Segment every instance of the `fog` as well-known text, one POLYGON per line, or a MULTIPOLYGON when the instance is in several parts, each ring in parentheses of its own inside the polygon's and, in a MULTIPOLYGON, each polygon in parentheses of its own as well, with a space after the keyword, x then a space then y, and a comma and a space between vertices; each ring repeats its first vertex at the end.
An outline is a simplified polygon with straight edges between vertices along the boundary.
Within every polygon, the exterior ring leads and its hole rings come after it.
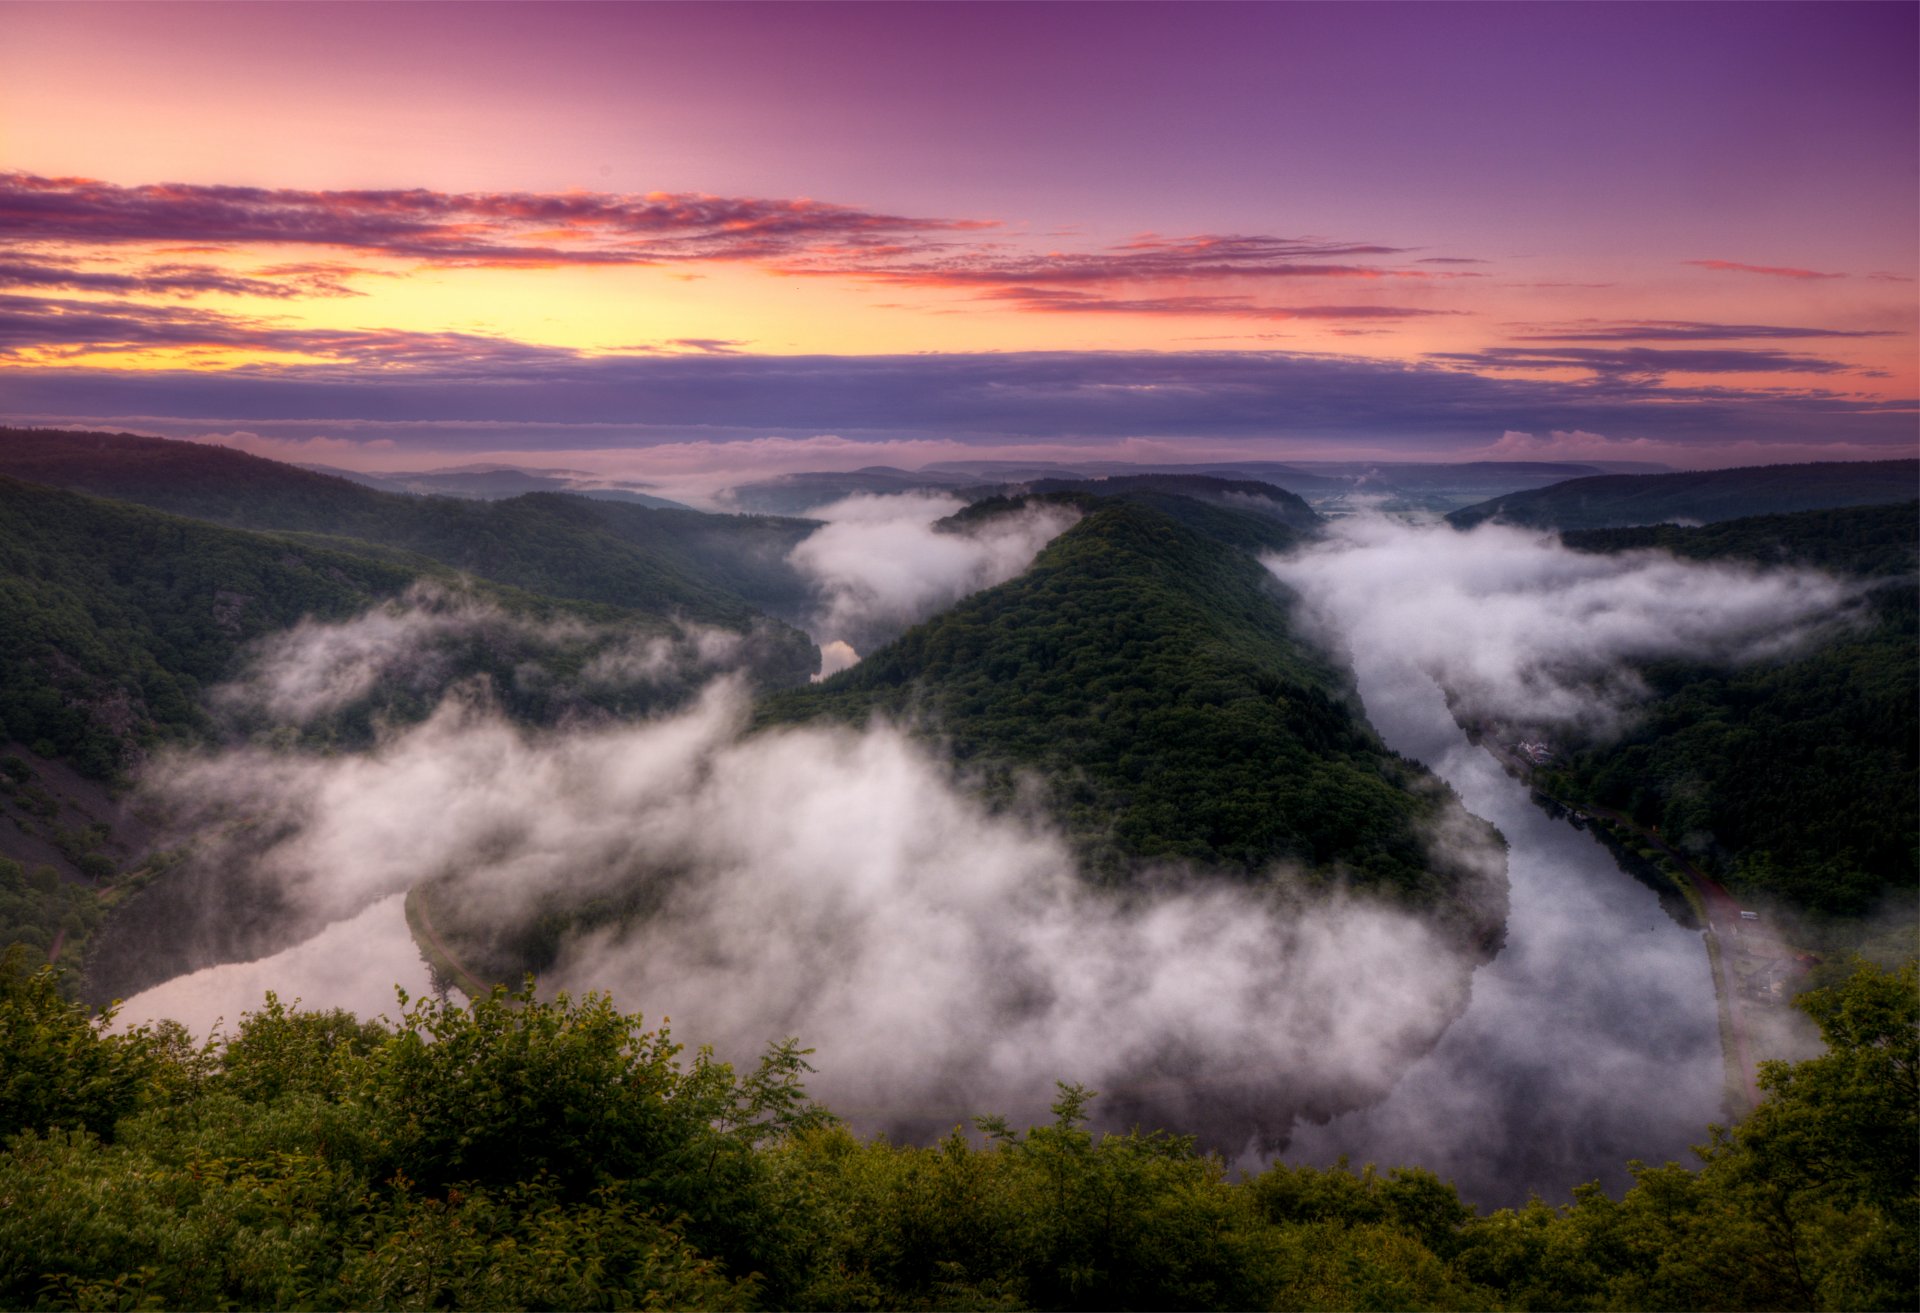
POLYGON ((588 622, 565 614, 545 618, 509 612, 479 594, 431 583, 418 583, 398 597, 347 620, 329 621, 307 618, 254 644, 239 677, 211 691, 212 708, 236 720, 302 725, 346 708, 380 691, 435 699, 470 670, 474 653, 483 651, 521 691, 537 689, 550 697, 679 688, 753 659, 752 635, 687 621, 658 621, 649 628, 588 622), (556 678, 553 669, 573 669, 570 678, 556 678))
MULTIPOLYGON (((483 682, 456 683, 424 723, 385 727, 367 751, 331 754, 257 744, 155 758, 145 800, 177 818, 205 924, 254 917, 258 959, 185 976, 131 1002, 125 1020, 170 1012, 203 1026, 282 978, 311 1005, 370 1008, 423 969, 396 927, 395 897, 425 881, 468 916, 505 922, 623 897, 647 914, 563 939, 543 988, 596 989, 737 1061, 790 1034, 816 1049, 814 1091, 861 1129, 931 1134, 981 1112, 1042 1117, 1056 1079, 1093 1085, 1105 1125, 1140 1121, 1195 1131, 1248 1164, 1291 1140, 1290 1156, 1432 1165, 1486 1204, 1602 1176, 1617 1186, 1627 1157, 1676 1157, 1721 1113, 1719 1052, 1705 952, 1588 837, 1540 812, 1457 728, 1442 687, 1484 715, 1574 728, 1621 725, 1642 692, 1617 663, 1661 654, 1758 658, 1818 627, 1845 591, 1820 575, 1685 565, 1661 556, 1575 557, 1550 538, 1492 526, 1469 533, 1354 521, 1271 569, 1296 591, 1313 633, 1351 655, 1369 714, 1392 747, 1427 762, 1512 841, 1513 911, 1506 948, 1480 971, 1421 918, 1277 869, 1256 886, 1170 869, 1123 895, 1084 882, 1060 833, 1038 812, 986 808, 951 764, 888 723, 746 733, 750 700, 738 675, 715 677, 692 704, 651 719, 530 727, 510 721, 483 682)), ((938 498, 912 507, 844 504, 804 557, 833 624, 892 625, 1015 569, 1063 525, 1038 517, 972 541, 932 533, 938 498)), ((265 700, 296 719, 409 665, 436 624, 390 612, 353 627, 308 626, 260 648, 257 665, 224 698, 265 700)), ((1434 857, 1498 883, 1504 859, 1456 816, 1429 838, 1434 857)), ((695 663, 728 655, 685 633, 673 640, 695 663)), ((652 670, 648 635, 629 651, 637 671, 652 670)))
POLYGON ((857 494, 809 512, 810 517, 828 522, 794 547, 788 558, 815 589, 819 604, 807 626, 823 647, 837 643, 836 658, 868 649, 973 592, 1006 581, 1023 571, 1044 545, 1079 519, 1079 511, 1056 505, 1030 505, 953 532, 936 531, 934 523, 963 509, 967 503, 950 496, 914 493, 881 496, 857 494))
POLYGON ((1606 555, 1573 552, 1548 533, 1487 523, 1463 534, 1444 525, 1417 526, 1369 515, 1335 522, 1323 543, 1268 565, 1306 600, 1323 636, 1370 670, 1391 667, 1441 684, 1462 717, 1597 733, 1618 729, 1646 691, 1626 661, 1676 657, 1740 661, 1782 653, 1833 619, 1849 587, 1820 572, 1681 561, 1658 550, 1606 555))
MULTIPOLYGON (((1350 653, 1369 718, 1393 748, 1422 761, 1456 788, 1468 810, 1497 824, 1508 839, 1512 890, 1507 942, 1497 960, 1476 972, 1470 1008, 1382 1104, 1297 1132, 1287 1157, 1312 1162, 1421 1163, 1456 1181, 1465 1196, 1486 1206, 1522 1204, 1530 1191, 1561 1200, 1574 1185, 1598 1178, 1614 1191, 1628 1184, 1628 1159, 1689 1161, 1709 1122, 1727 1120, 1715 1000, 1701 933, 1677 925, 1594 837, 1547 813, 1457 726, 1456 709, 1511 722, 1605 731, 1628 721, 1643 690, 1617 663, 1634 657, 1677 656, 1759 659, 1807 636, 1846 598, 1845 587, 1817 573, 1710 567, 1651 552, 1602 557, 1571 554, 1552 537, 1491 525, 1467 533, 1374 520, 1339 524, 1326 543, 1268 565, 1306 600, 1305 615, 1329 641, 1350 653)), ((1773 1043, 1806 1052, 1808 1026, 1783 1013, 1773 1043)))
MULTIPOLYGON (((637 925, 568 941, 547 986, 612 990, 624 1008, 673 1017, 677 1031, 743 1060, 788 1034, 818 1048, 816 1091, 866 1128, 944 1129, 978 1111, 1042 1116, 1057 1078, 1105 1090, 1104 1111, 1214 1132, 1229 1149, 1256 1135, 1277 1143, 1298 1108, 1333 1109, 1383 1092, 1393 1073, 1429 1045, 1463 1001, 1465 961, 1416 917, 1337 892, 1308 894, 1284 871, 1259 888, 1200 879, 1123 897, 1085 884, 1060 836, 1040 817, 988 811, 931 752, 892 727, 810 728, 742 737, 747 700, 737 681, 720 680, 687 712, 639 724, 543 732, 512 725, 482 699, 450 699, 435 716, 362 754, 328 756, 255 748, 171 759, 154 777, 150 796, 196 815, 209 867, 249 871, 279 892, 286 924, 343 923, 428 877, 458 875, 440 897, 504 922, 526 917, 560 893, 569 903, 644 888, 654 910, 637 925)), ((229 968, 175 981, 130 1005, 128 1016, 163 1006, 204 1019, 267 973, 229 968)), ((365 963, 353 999, 408 966, 385 958, 365 963)), ((310 1003, 331 1004, 344 990, 317 980, 310 1003)), ((1479 851, 1483 878, 1499 879, 1499 854, 1479 851)))

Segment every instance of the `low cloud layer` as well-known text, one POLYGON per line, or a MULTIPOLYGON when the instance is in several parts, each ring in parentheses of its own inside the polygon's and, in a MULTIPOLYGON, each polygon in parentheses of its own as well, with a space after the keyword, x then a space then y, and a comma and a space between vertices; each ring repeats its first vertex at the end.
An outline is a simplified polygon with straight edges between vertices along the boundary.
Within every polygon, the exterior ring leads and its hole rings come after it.
POLYGON ((1833 618, 1849 595, 1846 585, 1818 572, 1681 561, 1662 551, 1601 555, 1570 551, 1551 534, 1488 523, 1463 534, 1443 525, 1415 526, 1373 517, 1338 522, 1325 543, 1269 565, 1279 577, 1300 592, 1324 632, 1351 651, 1357 664, 1389 656, 1439 683, 1465 718, 1605 733, 1617 727, 1646 689, 1626 663, 1663 658, 1754 660, 1786 651, 1833 618))
MULTIPOLYGON (((149 775, 148 798, 194 824, 198 869, 222 873, 228 897, 205 890, 204 914, 224 917, 268 889, 288 943, 436 877, 465 914, 511 923, 548 908, 637 895, 653 910, 639 921, 566 940, 548 985, 613 990, 622 1007, 673 1017, 679 1032, 743 1059, 790 1033, 819 1048, 817 1091, 862 1126, 939 1131, 978 1111, 1042 1117, 1055 1079, 1083 1080, 1106 1092, 1105 1115, 1207 1131, 1227 1146, 1285 1137, 1294 1114, 1379 1096, 1462 1004, 1468 963, 1419 918, 1342 894, 1307 893, 1282 871, 1260 888, 1196 878, 1125 897, 1083 883, 1062 838, 1038 817, 987 811, 929 751, 893 728, 808 728, 741 738, 748 703, 736 682, 721 680, 689 711, 650 722, 544 732, 513 725, 482 700, 451 698, 428 722, 391 734, 370 752, 327 756, 256 748, 162 760, 149 775)), ((163 996, 175 1010, 202 1017, 227 1006, 218 973, 163 996)), ((366 963, 373 975, 415 978, 417 962, 366 963)), ((1481 850, 1484 875, 1498 879, 1499 853, 1481 850)))
POLYGON ((750 635, 690 622, 660 622, 655 629, 591 623, 566 615, 543 618, 511 613, 480 596, 431 584, 417 584, 395 600, 344 622, 307 619, 258 643, 242 676, 212 692, 212 706, 240 720, 263 717, 277 724, 303 724, 345 709, 380 691, 436 701, 452 682, 482 666, 500 666, 507 692, 537 692, 548 700, 630 692, 648 694, 684 687, 752 659, 753 643, 750 635))
POLYGON ((793 548, 789 560, 816 588, 821 606, 810 627, 823 645, 838 642, 861 651, 981 589, 1003 582, 1022 572, 1042 547, 1080 518, 1074 509, 1034 504, 1012 514, 995 517, 961 532, 936 531, 934 523, 965 508, 958 498, 928 494, 854 495, 808 513, 828 523, 793 548))
MULTIPOLYGON (((1368 716, 1391 748, 1422 761, 1456 789, 1467 808, 1497 825, 1510 843, 1511 908, 1503 951, 1475 975, 1471 1006, 1382 1103, 1300 1131, 1288 1154, 1307 1162, 1419 1163, 1434 1169, 1483 1206, 1519 1206, 1531 1192, 1560 1201, 1574 1185, 1597 1179, 1614 1192, 1630 1184, 1627 1160, 1688 1161, 1708 1122, 1725 1120, 1722 1055, 1708 959, 1698 931, 1678 926, 1593 836, 1545 813, 1487 752, 1467 740, 1455 717, 1494 716, 1510 722, 1602 728, 1630 715, 1640 690, 1618 663, 1656 655, 1754 659, 1793 641, 1844 602, 1845 588, 1822 575, 1689 564, 1655 552, 1605 557, 1569 553, 1554 537, 1491 524, 1469 531, 1359 520, 1339 523, 1326 544, 1269 564, 1299 595, 1329 641, 1349 651, 1368 716)), ((1795 1052, 1801 1036, 1775 1040, 1774 1053, 1795 1052)))

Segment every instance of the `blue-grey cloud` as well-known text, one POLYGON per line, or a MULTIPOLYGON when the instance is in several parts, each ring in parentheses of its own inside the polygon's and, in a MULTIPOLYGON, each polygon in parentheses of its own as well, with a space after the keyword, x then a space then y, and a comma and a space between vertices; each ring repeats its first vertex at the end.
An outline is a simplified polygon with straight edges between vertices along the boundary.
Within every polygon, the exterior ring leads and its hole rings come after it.
POLYGON ((1542 346, 1537 348, 1491 348, 1470 352, 1433 353, 1431 359, 1484 369, 1534 371, 1585 369, 1602 376, 1654 379, 1670 373, 1702 374, 1787 373, 1834 374, 1855 368, 1845 362, 1766 349, 1668 349, 1644 347, 1603 348, 1542 346))
MULTIPOLYGON (((492 340, 433 334, 407 348, 406 366, 372 371, 357 361, 212 373, 54 368, 12 372, 0 379, 0 414, 15 417, 168 417, 240 424, 337 421, 370 435, 422 424, 462 428, 473 448, 511 449, 641 446, 696 437, 841 435, 859 439, 939 438, 988 444, 1023 439, 1099 441, 1133 437, 1353 441, 1417 450, 1486 442, 1504 431, 1580 431, 1698 443, 1753 440, 1912 446, 1915 404, 1814 388, 1673 387, 1626 376, 1587 382, 1483 374, 1459 367, 1283 352, 1046 352, 879 356, 768 356, 739 353, 600 357, 492 340)), ((387 348, 368 342, 368 359, 387 348)))

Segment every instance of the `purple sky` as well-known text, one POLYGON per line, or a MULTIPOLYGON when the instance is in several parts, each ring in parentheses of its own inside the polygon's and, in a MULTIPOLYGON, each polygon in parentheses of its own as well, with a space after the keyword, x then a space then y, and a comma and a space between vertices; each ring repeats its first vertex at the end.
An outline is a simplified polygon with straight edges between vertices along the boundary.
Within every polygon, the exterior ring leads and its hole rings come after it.
POLYGON ((645 472, 651 462, 781 459, 895 463, 977 450, 1272 456, 1612 456, 1709 465, 1914 450, 1920 11, 1910 4, 138 6, 1 4, 0 418, 242 437, 258 449, 374 466, 503 454, 645 472))

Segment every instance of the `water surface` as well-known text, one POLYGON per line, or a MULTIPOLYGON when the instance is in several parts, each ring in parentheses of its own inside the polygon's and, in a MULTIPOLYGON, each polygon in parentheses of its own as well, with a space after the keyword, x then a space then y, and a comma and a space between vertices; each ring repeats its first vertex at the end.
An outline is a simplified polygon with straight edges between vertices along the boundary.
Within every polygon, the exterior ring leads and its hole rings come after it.
POLYGON ((1627 1160, 1696 1162, 1689 1146, 1705 1141, 1707 1124, 1723 1120, 1723 1070, 1710 969, 1700 934, 1678 926, 1661 909, 1655 894, 1623 871, 1597 839, 1543 812, 1489 754, 1471 744, 1453 720, 1435 683, 1400 666, 1357 671, 1369 718, 1391 748, 1421 761, 1455 788, 1469 810, 1497 825, 1508 840, 1512 900, 1506 943, 1495 960, 1475 973, 1471 1005, 1430 1054, 1414 1065, 1382 1104, 1299 1129, 1285 1157, 1297 1162, 1426 1166, 1458 1184, 1465 1198, 1484 1207, 1520 1204, 1531 1192, 1561 1203, 1575 1184, 1598 1179, 1614 1192, 1628 1184, 1627 1160))

